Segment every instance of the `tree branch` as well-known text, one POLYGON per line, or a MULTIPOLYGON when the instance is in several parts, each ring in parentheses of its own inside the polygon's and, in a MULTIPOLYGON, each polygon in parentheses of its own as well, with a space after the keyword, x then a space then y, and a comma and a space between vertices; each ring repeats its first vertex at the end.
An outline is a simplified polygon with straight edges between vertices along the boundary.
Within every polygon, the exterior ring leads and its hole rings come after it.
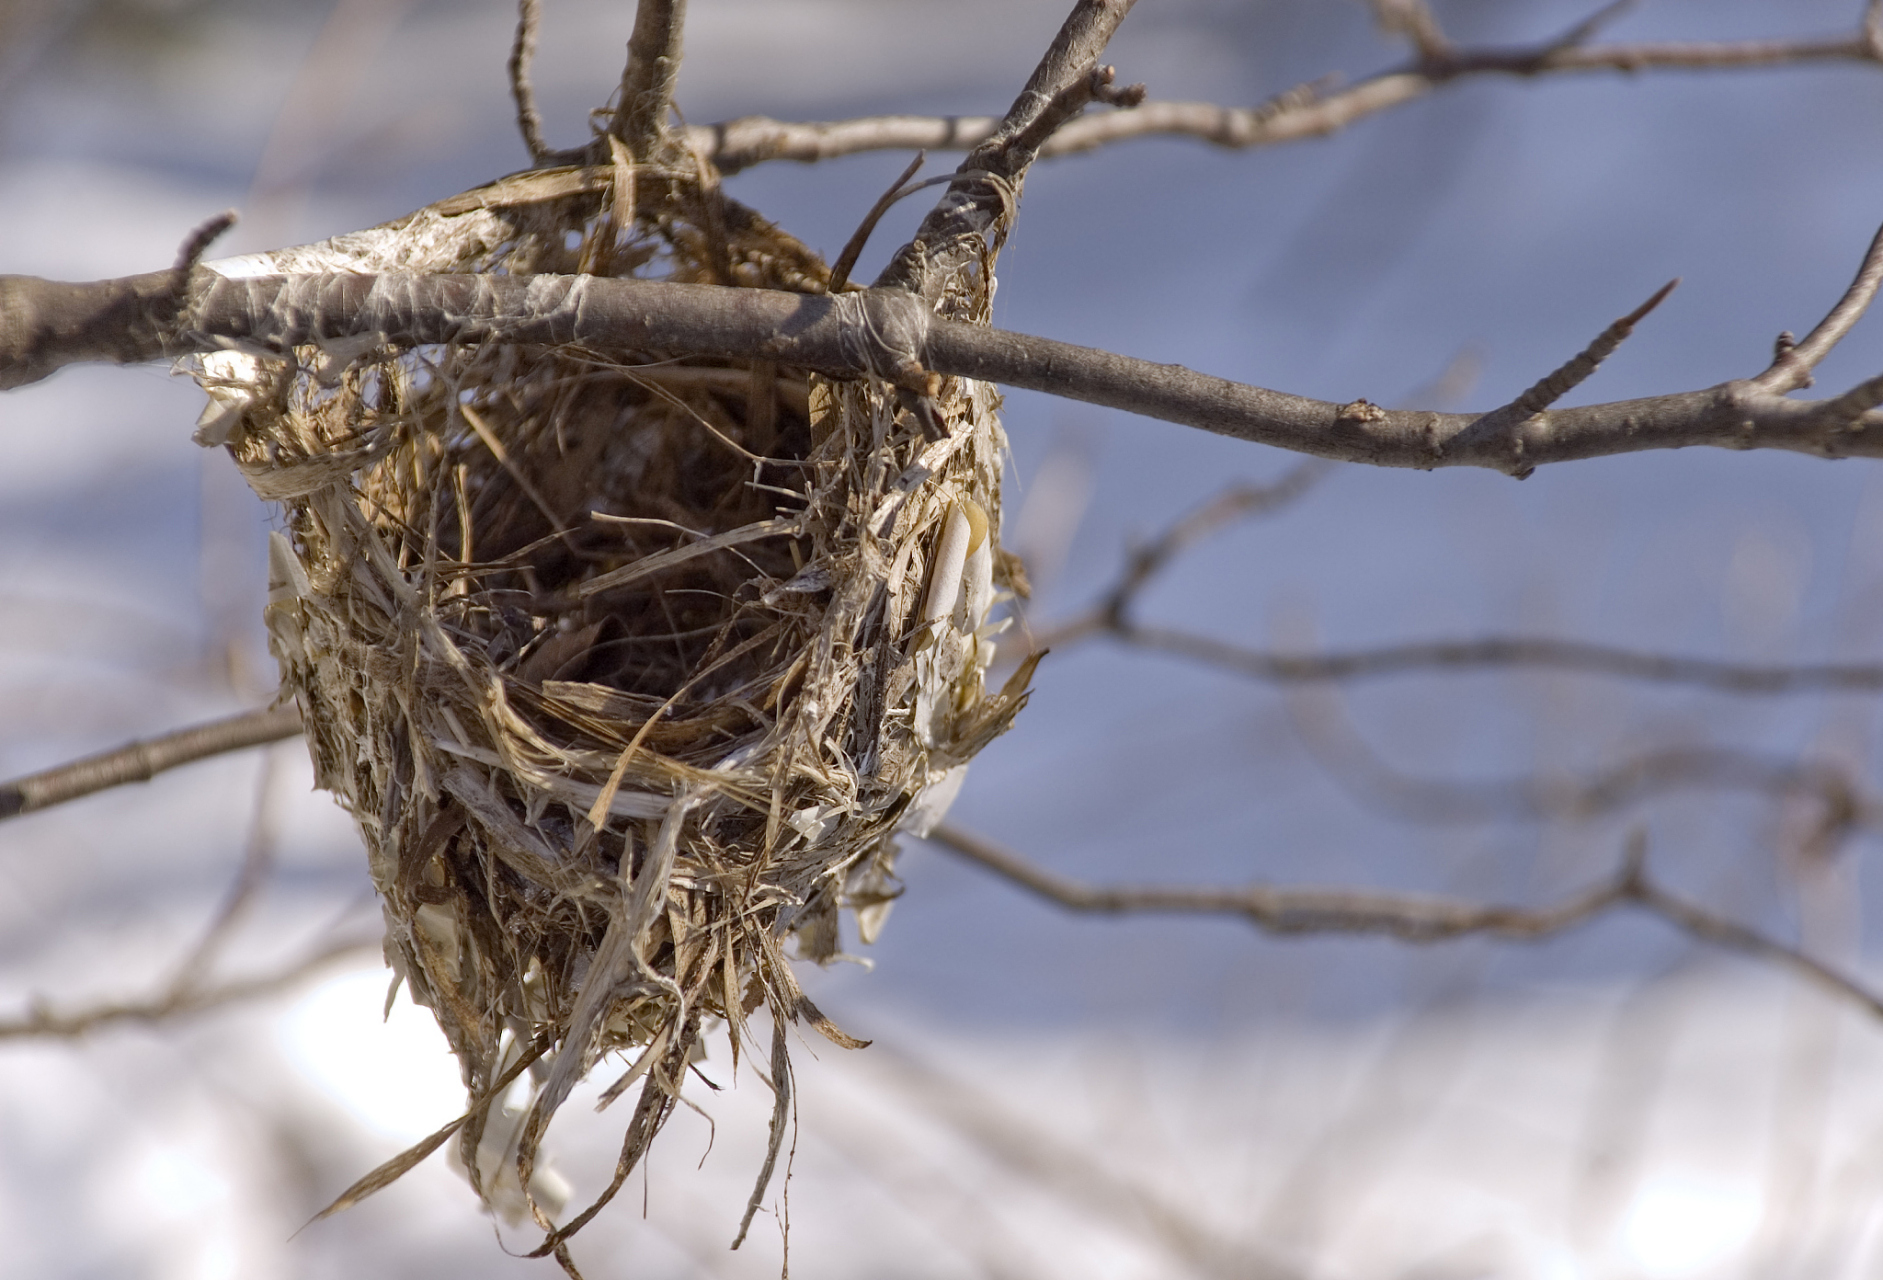
MULTIPOLYGON (((940 299, 948 281, 981 257, 989 231, 999 234, 1015 215, 1025 175, 1046 142, 1096 98, 1112 97, 1110 68, 1100 69, 1097 59, 1136 0, 1078 0, 1021 92, 998 125, 968 153, 944 195, 878 277, 876 285, 904 289, 926 299, 932 305, 940 299)), ((1127 100, 1142 101, 1141 88, 1127 100)))
MULTIPOLYGON (((1229 107, 1210 103, 1149 100, 1132 109, 1084 116, 1064 125, 1040 147, 1039 158, 1057 157, 1147 136, 1186 136, 1231 149, 1254 148, 1327 136, 1375 113, 1406 105, 1458 80, 1490 76, 1522 77, 1658 70, 1722 70, 1824 62, 1883 63, 1883 43, 1866 28, 1850 35, 1716 42, 1585 43, 1594 32, 1582 28, 1530 47, 1455 48, 1421 54, 1410 63, 1369 76, 1345 88, 1332 88, 1326 79, 1299 86, 1254 107, 1229 107)), ((864 151, 886 149, 968 150, 992 138, 1000 122, 988 116, 929 117, 887 116, 828 122, 795 123, 755 115, 688 130, 688 141, 726 174, 774 159, 813 162, 864 151)))
POLYGON ((1584 350, 1525 391, 1513 401, 1483 416, 1469 431, 1476 436, 1494 437, 1505 434, 1545 410, 1590 376, 1633 332, 1635 326, 1658 306, 1679 283, 1676 279, 1664 285, 1639 307, 1612 323, 1584 350))
POLYGON ((540 163, 553 154, 542 133, 542 119, 537 107, 530 71, 535 51, 540 17, 540 0, 518 0, 518 21, 512 50, 507 67, 519 131, 533 162, 540 163))
POLYGON ((609 130, 625 144, 636 161, 644 163, 654 159, 669 132, 667 120, 681 59, 686 0, 639 0, 616 110, 609 130))
POLYGON ((174 986, 148 999, 108 1002, 72 1013, 60 1013, 36 1000, 24 1016, 0 1020, 0 1040, 38 1038, 75 1038, 107 1025, 130 1022, 147 1024, 171 1020, 234 1003, 277 995, 333 964, 376 951, 384 944, 380 938, 341 940, 271 973, 232 981, 214 986, 174 986))
MULTIPOLYGON (((1507 667, 1543 667, 1618 678, 1691 685, 1739 695, 1778 695, 1811 692, 1875 692, 1883 689, 1883 664, 1759 665, 1677 656, 1563 639, 1495 636, 1474 639, 1413 642, 1344 651, 1316 653, 1280 653, 1243 647, 1184 632, 1129 623, 1112 628, 1095 621, 1089 630, 1105 632, 1133 647, 1176 655, 1259 680, 1277 683, 1336 681, 1428 671, 1465 672, 1507 667)), ((1042 635, 1040 643, 1062 644, 1081 635, 1070 626, 1042 635)))
POLYGON ((1407 774, 1385 763, 1333 707, 1297 707, 1294 721, 1305 744, 1328 772, 1369 807, 1381 808, 1406 821, 1438 825, 1495 821, 1585 821, 1624 810, 1648 799, 1682 790, 1742 791, 1778 798, 1809 797, 1840 831, 1875 825, 1880 815, 1875 799, 1865 796, 1847 771, 1828 761, 1779 759, 1724 746, 1680 746, 1650 750, 1583 774, 1564 772, 1472 781, 1447 780, 1407 774))
POLYGON ((1883 398, 1883 378, 1829 401, 1794 401, 1745 378, 1690 392, 1537 413, 1505 428, 1486 430, 1483 415, 1385 410, 1361 398, 1342 406, 1242 384, 1185 369, 938 317, 899 289, 879 288, 834 297, 587 276, 321 275, 230 278, 199 267, 180 298, 171 271, 79 285, 0 275, 0 389, 24 385, 80 360, 135 362, 238 346, 275 352, 366 334, 400 345, 484 342, 578 344, 600 352, 772 360, 848 377, 872 372, 903 384, 927 370, 1032 389, 1320 457, 1403 467, 1480 466, 1522 476, 1541 464, 1662 448, 1780 448, 1828 457, 1883 456, 1883 415, 1862 402, 1883 398))
POLYGON ((1883 663, 1762 665, 1677 656, 1563 639, 1497 636, 1460 640, 1415 641, 1347 651, 1281 653, 1229 643, 1183 631, 1143 625, 1133 615, 1140 595, 1179 554, 1237 520, 1277 512, 1301 497, 1329 473, 1325 463, 1308 460, 1268 485, 1241 485, 1230 488, 1179 519, 1147 543, 1129 550, 1122 572, 1093 607, 1031 635, 1032 650, 1059 649, 1102 634, 1136 649, 1172 654, 1250 678, 1278 684, 1318 683, 1432 671, 1468 672, 1511 667, 1541 667, 1628 679, 1691 685, 1739 695, 1780 695, 1813 692, 1874 692, 1883 690, 1883 663))
POLYGON ((1772 366, 1753 380, 1769 390, 1782 394, 1813 385, 1812 372, 1816 366, 1868 310, 1883 282, 1883 229, 1878 229, 1855 278, 1841 299, 1802 342, 1792 342, 1790 333, 1781 334, 1772 366))
POLYGON ((192 762, 293 737, 302 732, 298 709, 290 706, 248 712, 139 741, 8 782, 0 783, 0 820, 46 808, 116 786, 146 781, 159 773, 192 762))
POLYGON ((1780 964, 1883 1018, 1883 995, 1794 948, 1672 895, 1647 877, 1644 844, 1637 838, 1621 868, 1605 882, 1548 906, 1535 908, 1473 903, 1450 898, 1331 889, 1219 888, 1176 886, 1099 886, 1058 875, 989 840, 944 823, 924 838, 1070 911, 1109 915, 1142 913, 1240 916, 1266 933, 1289 936, 1328 933, 1389 936, 1410 943, 1434 943, 1480 934, 1511 941, 1540 941, 1585 924, 1615 908, 1630 904, 1645 910, 1696 939, 1780 964))

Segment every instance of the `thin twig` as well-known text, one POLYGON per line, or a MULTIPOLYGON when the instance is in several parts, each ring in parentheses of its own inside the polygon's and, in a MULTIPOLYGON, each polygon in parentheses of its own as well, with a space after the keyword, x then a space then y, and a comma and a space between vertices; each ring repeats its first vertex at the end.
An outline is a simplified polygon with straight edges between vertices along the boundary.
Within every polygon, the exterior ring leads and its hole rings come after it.
POLYGON ((1174 522, 1147 543, 1130 551, 1120 575, 1091 608, 1033 634, 1032 649, 1058 649, 1102 634, 1137 649, 1171 654, 1265 682, 1284 684, 1332 682, 1424 672, 1470 672, 1513 667, 1538 667, 1628 679, 1697 686, 1747 696, 1829 692, 1883 692, 1883 663, 1764 665, 1677 656, 1556 638, 1496 636, 1461 640, 1416 641, 1348 651, 1282 653, 1238 645, 1179 630, 1139 624, 1133 613, 1139 597, 1179 554, 1237 520, 1277 512, 1309 491, 1328 472, 1323 464, 1309 460, 1269 485, 1232 487, 1174 522))
POLYGON ((1425 0, 1368 0, 1377 24, 1385 33, 1405 36, 1422 59, 1440 59, 1451 51, 1452 45, 1425 0))
POLYGON ((167 988, 173 997, 182 998, 201 987, 214 963, 263 888, 274 864, 277 842, 274 796, 277 752, 265 750, 257 783, 253 815, 241 865, 223 900, 196 943, 175 966, 167 988))
POLYGON ((229 209, 212 217, 196 227, 181 245, 173 271, 180 281, 186 281, 190 272, 197 267, 204 253, 215 240, 236 224, 239 215, 235 209, 229 209))
POLYGON ((1621 867, 1610 879, 1551 905, 1536 908, 1476 903, 1451 898, 1335 889, 1219 888, 1145 885, 1097 886, 1052 872, 983 837, 943 823, 927 839, 1067 909, 1092 914, 1238 915, 1265 932, 1284 935, 1333 933, 1388 936, 1411 943, 1432 943, 1481 934, 1509 941, 1539 941, 1579 927, 1620 906, 1634 904, 1698 940, 1781 964, 1883 1017, 1883 995, 1786 944, 1678 898, 1650 880, 1638 840, 1621 867))
POLYGON ((1781 339, 1776 357, 1770 367, 1752 380, 1779 394, 1811 386, 1815 367, 1848 332, 1869 308, 1883 280, 1883 228, 1879 228, 1853 281, 1838 302, 1802 342, 1791 343, 1781 339))
POLYGON ((1091 613, 1038 638, 1035 647, 1051 647, 1081 638, 1084 633, 1098 629, 1114 630, 1128 628, 1128 614, 1138 595, 1184 550, 1240 520, 1277 513, 1302 497, 1331 472, 1331 468, 1319 459, 1299 463, 1270 485, 1236 485, 1176 521, 1155 538, 1129 552, 1123 573, 1091 613))
POLYGON ((635 161, 644 163, 657 159, 661 143, 668 135, 668 117, 682 54, 685 0, 639 0, 615 113, 609 131, 626 145, 635 161))
POLYGON ((1293 720, 1303 741, 1332 777, 1366 804, 1408 821, 1433 824, 1475 823, 1493 821, 1587 821, 1678 790, 1750 791, 1775 797, 1806 796, 1820 804, 1827 826, 1843 831, 1876 824, 1883 813, 1875 799, 1864 795, 1848 771, 1828 761, 1788 760, 1723 746, 1680 746, 1648 750, 1584 774, 1564 772, 1471 781, 1437 779, 1404 773, 1383 761, 1329 698, 1295 703, 1293 720))
POLYGON ((203 759, 290 738, 302 732, 298 709, 291 706, 255 710, 132 743, 8 782, 0 783, 0 820, 46 808, 113 787, 148 780, 159 773, 203 759))
POLYGON ((1586 44, 1603 29, 1634 8, 1637 0, 1613 0, 1586 18, 1578 22, 1545 47, 1551 50, 1563 50, 1586 44))
POLYGON ((167 991, 147 999, 103 1003, 74 1013, 60 1013, 36 1000, 22 1018, 0 1019, 0 1040, 32 1038, 74 1038, 110 1024, 168 1022, 186 1016, 235 1003, 277 995, 336 963, 377 951, 383 944, 381 938, 338 941, 271 973, 235 980, 214 986, 167 991))
POLYGON ((543 126, 530 76, 540 21, 540 0, 518 0, 518 19, 512 51, 508 63, 508 73, 519 131, 533 161, 540 164, 552 154, 543 134, 543 126))
POLYGON ((1811 692, 1874 692, 1883 689, 1883 664, 1815 664, 1781 665, 1744 664, 1656 653, 1570 640, 1497 636, 1474 639, 1414 642, 1338 652, 1279 653, 1247 648, 1180 631, 1132 624, 1111 634, 1133 647, 1176 655, 1256 679, 1278 683, 1337 681, 1420 672, 1467 672, 1510 667, 1541 667, 1628 679, 1697 686, 1738 695, 1784 695, 1811 692))
MULTIPOLYGON (((1565 34, 1524 48, 1456 48, 1369 76, 1341 89, 1292 90, 1257 106, 1233 107, 1210 103, 1150 100, 1131 110, 1086 116, 1068 123, 1040 147, 1039 158, 1063 156, 1146 136, 1183 136, 1234 149, 1256 148, 1325 136, 1380 112, 1403 106, 1454 82, 1481 76, 1536 76, 1658 70, 1723 70, 1818 62, 1883 63, 1883 23, 1871 16, 1862 30, 1847 35, 1720 42, 1585 43, 1624 6, 1611 5, 1565 34)), ((819 122, 786 122, 756 115, 689 130, 689 140, 725 174, 772 160, 812 162, 865 151, 886 149, 971 150, 992 138, 1001 122, 993 116, 898 116, 819 122)))
POLYGON ((1584 350, 1525 391, 1513 401, 1485 415, 1462 435, 1467 442, 1476 433, 1492 438, 1503 435, 1542 412, 1590 376, 1633 332, 1635 325, 1653 311, 1680 282, 1677 278, 1664 285, 1636 309, 1612 323, 1584 350))
POLYGON ((907 185, 925 162, 926 152, 918 152, 898 177, 878 199, 862 220, 839 254, 831 270, 827 286, 828 292, 840 292, 848 285, 849 275, 877 224, 894 204, 920 188, 907 185))

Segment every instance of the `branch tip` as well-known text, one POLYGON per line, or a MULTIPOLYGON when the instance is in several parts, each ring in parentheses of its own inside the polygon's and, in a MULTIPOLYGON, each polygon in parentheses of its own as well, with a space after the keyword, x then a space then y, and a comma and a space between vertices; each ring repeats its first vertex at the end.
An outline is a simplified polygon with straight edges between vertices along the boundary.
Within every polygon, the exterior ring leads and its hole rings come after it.
POLYGON ((1772 363, 1751 381, 1758 388, 1780 395, 1811 386, 1815 367, 1843 338, 1871 306, 1883 281, 1883 227, 1874 236, 1850 285, 1820 323, 1801 341, 1793 340, 1789 332, 1780 335, 1772 363))
POLYGON ((232 207, 212 217, 195 228, 181 245, 173 271, 180 279, 186 277, 195 268, 210 245, 237 223, 239 215, 232 207))
POLYGON ((1554 53, 1584 45, 1605 28, 1636 6, 1636 0, 1613 0, 1566 31, 1551 44, 1550 52, 1554 53))
POLYGON ((927 151, 918 151, 914 158, 877 200, 844 246, 832 268, 827 286, 827 292, 836 293, 843 291, 849 282, 849 276, 875 227, 893 205, 921 188, 907 186, 926 161, 927 151))
POLYGON ((552 153, 542 133, 542 119, 537 107, 530 71, 535 51, 540 18, 540 0, 518 0, 518 18, 512 51, 507 67, 519 131, 533 162, 540 165, 552 153))
MULTIPOLYGON (((1659 306, 1681 281, 1677 276, 1661 287, 1642 304, 1607 327, 1588 347, 1521 394, 1517 399, 1482 416, 1463 433, 1475 443, 1494 444, 1497 438, 1535 417, 1585 380, 1630 336, 1638 323, 1659 306)), ((1512 464, 1507 469, 1520 480, 1534 471, 1535 463, 1525 459, 1522 440, 1516 440, 1512 464)))

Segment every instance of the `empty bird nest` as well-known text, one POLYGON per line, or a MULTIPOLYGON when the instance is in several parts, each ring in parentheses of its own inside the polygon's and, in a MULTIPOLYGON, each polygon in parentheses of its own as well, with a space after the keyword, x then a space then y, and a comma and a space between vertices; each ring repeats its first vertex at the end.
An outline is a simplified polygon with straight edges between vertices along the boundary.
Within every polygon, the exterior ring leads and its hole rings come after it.
MULTIPOLYGON (((202 358, 195 371, 212 396, 198 438, 227 448, 256 493, 279 504, 266 617, 284 692, 300 706, 318 778, 355 816, 384 907, 387 957, 414 999, 432 1009, 457 1055, 474 1105, 455 1138, 485 1200, 532 1213, 555 1247, 614 1192, 673 1108, 705 1022, 723 1019, 737 1054, 746 1019, 763 1005, 773 1023, 774 1157, 785 1114, 784 1027, 800 1018, 851 1045, 801 994, 782 944, 817 962, 839 954, 839 911, 850 909, 863 942, 875 937, 895 895, 896 833, 925 831, 953 796, 968 760, 1012 721, 1032 667, 990 694, 990 605, 1016 571, 999 547, 1002 432, 991 387, 946 378, 923 405, 879 379, 836 381, 764 362, 668 358, 663 352, 470 344, 399 348, 372 339, 274 356, 234 350, 202 358), (640 1086, 615 1185, 567 1224, 532 1173, 543 1131, 572 1086, 611 1053, 626 1069, 604 1096, 640 1086), (527 1113, 507 1120, 489 1105, 527 1066, 535 1082, 527 1113)), ((617 152, 613 165, 536 170, 444 202, 396 223, 311 246, 214 264, 225 275, 352 271, 586 273, 822 293, 829 270, 802 244, 721 194, 704 165, 637 166, 617 152)), ((985 320, 992 251, 950 313, 985 320)), ((341 1199, 347 1204, 404 1171, 396 1161, 341 1199)))

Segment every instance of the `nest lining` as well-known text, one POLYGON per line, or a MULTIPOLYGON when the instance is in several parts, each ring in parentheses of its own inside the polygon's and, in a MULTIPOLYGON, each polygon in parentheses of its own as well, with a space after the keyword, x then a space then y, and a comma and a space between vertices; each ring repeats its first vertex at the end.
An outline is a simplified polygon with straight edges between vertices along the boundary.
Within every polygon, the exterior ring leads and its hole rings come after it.
MULTIPOLYGON (((228 448, 257 493, 280 504, 266 617, 285 692, 300 704, 317 775, 357 818, 387 921, 387 957, 416 1000, 435 1011, 474 1097, 486 1096, 530 1045, 550 1045, 511 1176, 528 1186, 537 1141, 570 1087, 607 1051, 640 1050, 616 1090, 646 1076, 627 1144, 644 1148, 673 1104, 703 1017, 727 1021, 737 1055, 743 1021, 763 1004, 777 1027, 804 1016, 846 1042, 801 995, 778 943, 794 933, 799 956, 824 962, 839 953, 838 911, 852 909, 863 941, 873 940, 897 892, 894 833, 928 828, 958 788, 966 763, 1023 705, 1030 664, 999 694, 986 691, 993 590, 1017 578, 998 543, 1003 436, 990 386, 948 378, 925 406, 876 379, 841 382, 760 362, 671 361, 660 354, 492 345, 391 349, 368 342, 274 357, 224 352, 199 362, 211 399, 200 436, 228 448)), ((618 152, 614 166, 522 174, 370 232, 223 265, 226 271, 583 272, 822 292, 827 269, 806 247, 722 195, 706 172, 629 165, 618 152)), ((992 253, 941 304, 950 314, 986 320, 992 253)), ((459 1140, 475 1185, 492 1183, 483 1119, 475 1109, 459 1140)))

